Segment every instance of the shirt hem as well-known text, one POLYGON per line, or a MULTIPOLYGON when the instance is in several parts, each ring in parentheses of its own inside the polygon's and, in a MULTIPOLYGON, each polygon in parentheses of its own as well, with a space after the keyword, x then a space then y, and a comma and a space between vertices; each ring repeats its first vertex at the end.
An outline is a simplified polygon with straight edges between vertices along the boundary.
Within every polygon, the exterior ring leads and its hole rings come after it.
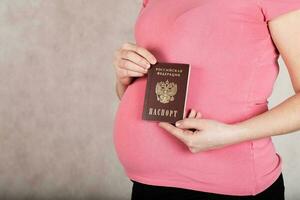
POLYGON ((251 195, 251 192, 247 193, 237 193, 233 194, 229 192, 225 189, 226 190, 219 189, 221 190, 215 190, 210 187, 205 187, 202 185, 201 187, 196 185, 191 185, 190 183, 186 183, 182 182, 165 180, 153 179, 139 176, 135 175, 127 174, 128 178, 135 181, 150 185, 163 186, 170 187, 174 187, 192 190, 203 192, 213 193, 218 194, 229 195, 240 196, 251 195))
POLYGON ((192 190, 203 192, 218 194, 224 195, 237 196, 254 196, 262 192, 272 185, 280 175, 281 171, 279 171, 278 176, 274 176, 274 178, 263 186, 260 190, 255 191, 253 194, 251 190, 250 189, 248 193, 243 192, 239 192, 233 193, 228 191, 231 190, 232 192, 232 188, 224 189, 220 189, 216 190, 211 187, 206 187, 202 185, 201 186, 197 185, 192 185, 189 183, 174 181, 157 179, 153 179, 148 177, 144 177, 136 175, 133 175, 129 173, 126 173, 128 178, 135 181, 150 185, 163 186, 170 187, 174 187, 192 190))

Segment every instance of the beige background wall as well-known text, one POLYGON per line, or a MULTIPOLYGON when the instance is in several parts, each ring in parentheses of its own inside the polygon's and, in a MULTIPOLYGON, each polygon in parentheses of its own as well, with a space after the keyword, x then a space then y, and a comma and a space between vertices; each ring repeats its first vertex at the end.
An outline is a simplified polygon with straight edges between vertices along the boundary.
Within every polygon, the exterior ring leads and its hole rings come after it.
MULTIPOLYGON (((131 184, 125 175, 115 153, 112 140, 112 131, 114 115, 119 101, 116 96, 114 85, 115 77, 112 62, 114 52, 125 40, 134 42, 133 33, 133 26, 142 0, 121 1, 117 0, 106 1, 102 0, 0 0, 0 199, 74 199, 101 199, 125 200, 130 198, 131 184)), ((300 153, 299 148, 300 135, 295 133, 288 135, 275 137, 274 141, 277 148, 284 160, 284 172, 287 196, 289 200, 300 199, 299 185, 300 179, 300 153)), ((285 66, 281 62, 281 71, 270 102, 271 107, 275 106, 293 93, 285 66)))

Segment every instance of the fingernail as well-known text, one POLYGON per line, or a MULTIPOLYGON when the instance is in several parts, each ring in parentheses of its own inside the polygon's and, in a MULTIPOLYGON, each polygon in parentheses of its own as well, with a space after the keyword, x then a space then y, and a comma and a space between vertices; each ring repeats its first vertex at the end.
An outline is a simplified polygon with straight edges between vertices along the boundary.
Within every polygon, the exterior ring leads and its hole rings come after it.
POLYGON ((178 120, 175 124, 176 126, 180 126, 181 124, 180 120, 179 122, 178 120))
POLYGON ((146 63, 147 67, 146 65, 146 68, 149 69, 151 65, 150 63, 146 63))
POLYGON ((154 64, 158 61, 156 59, 151 59, 152 64, 154 64))

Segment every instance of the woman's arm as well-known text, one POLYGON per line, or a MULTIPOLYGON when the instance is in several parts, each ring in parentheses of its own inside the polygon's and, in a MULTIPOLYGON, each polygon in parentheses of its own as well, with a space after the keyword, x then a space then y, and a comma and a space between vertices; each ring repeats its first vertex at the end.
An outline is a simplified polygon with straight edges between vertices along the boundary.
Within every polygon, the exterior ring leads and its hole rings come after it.
POLYGON ((269 21, 269 27, 272 38, 286 65, 289 73, 295 94, 284 101, 272 109, 255 117, 236 124, 238 130, 244 138, 241 138, 241 140, 257 139, 262 137, 278 135, 289 133, 300 129, 300 10, 298 10, 284 15, 269 21))
POLYGON ((234 124, 236 126, 237 134, 240 138, 240 141, 244 141, 262 138, 264 137, 280 135, 290 133, 294 131, 300 130, 300 93, 292 96, 287 99, 278 105, 267 111, 261 114, 244 121, 234 124))

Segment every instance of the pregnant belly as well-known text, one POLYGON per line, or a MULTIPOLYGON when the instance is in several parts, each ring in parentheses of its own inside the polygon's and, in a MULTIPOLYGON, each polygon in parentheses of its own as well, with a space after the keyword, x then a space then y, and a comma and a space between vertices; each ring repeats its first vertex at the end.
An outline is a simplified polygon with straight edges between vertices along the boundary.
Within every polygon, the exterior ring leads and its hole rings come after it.
POLYGON ((189 151, 186 145, 165 130, 158 126, 158 122, 152 121, 146 121, 142 120, 142 115, 146 83, 146 78, 144 77, 138 79, 130 85, 129 85, 122 98, 115 116, 114 131, 114 144, 119 159, 125 170, 129 174, 137 174, 145 176, 151 174, 152 177, 156 176, 160 178, 160 174, 175 174, 184 173, 184 169, 190 172, 185 174, 195 178, 204 179, 203 174, 205 174, 206 181, 209 181, 219 173, 237 173, 241 176, 245 176, 245 171, 250 172, 251 160, 250 143, 248 142, 233 145, 220 149, 201 152, 194 154, 189 151), (240 167, 240 174, 232 167, 243 163, 244 167, 240 167))
MULTIPOLYGON (((247 190, 254 184, 252 178, 255 172, 257 177, 262 177, 269 180, 274 178, 280 167, 275 149, 270 138, 265 138, 254 141, 248 141, 213 150, 200 152, 194 154, 190 152, 186 145, 165 130, 158 126, 158 122, 142 120, 142 116, 146 83, 146 77, 140 77, 128 86, 119 104, 115 117, 113 135, 113 139, 117 155, 125 171, 129 177, 140 177, 149 178, 153 180, 166 180, 184 183, 193 183, 197 185, 212 185, 219 187, 227 186, 242 191, 247 190), (234 182, 231 177, 235 177, 234 182)), ((265 105, 257 105, 249 107, 247 115, 239 110, 245 110, 244 105, 234 104, 222 104, 213 102, 213 106, 205 101, 201 93, 202 90, 196 87, 200 82, 192 75, 186 107, 187 110, 194 108, 201 111, 204 118, 209 118, 231 122, 239 121, 262 112, 267 109, 265 105)), ((213 98, 214 102, 221 98, 213 98)))

